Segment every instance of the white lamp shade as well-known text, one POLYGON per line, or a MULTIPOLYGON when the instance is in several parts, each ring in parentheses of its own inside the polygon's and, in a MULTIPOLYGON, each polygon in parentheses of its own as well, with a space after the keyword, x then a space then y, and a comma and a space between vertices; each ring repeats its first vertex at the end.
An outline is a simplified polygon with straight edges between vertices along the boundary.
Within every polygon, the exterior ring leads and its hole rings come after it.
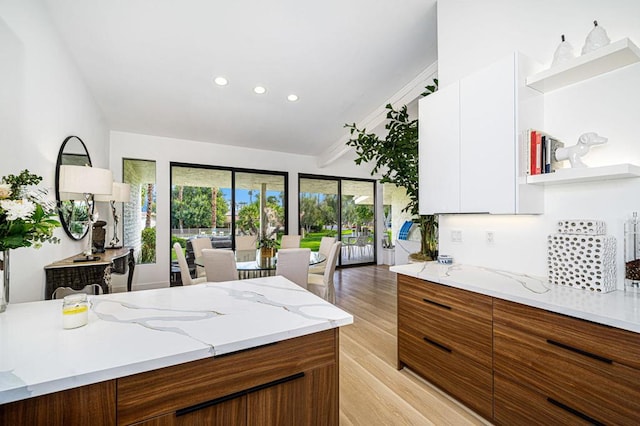
MULTIPOLYGON (((113 179, 111 170, 85 166, 61 165, 59 172, 59 190, 62 199, 62 193, 83 194, 110 194, 112 189, 112 181, 113 179)), ((69 199, 82 199, 82 197, 66 198, 69 199)))
POLYGON ((128 202, 130 198, 130 185, 128 184, 117 182, 112 182, 112 188, 110 194, 102 195, 96 195, 94 198, 95 201, 104 202, 108 202, 112 201, 117 202, 128 202))

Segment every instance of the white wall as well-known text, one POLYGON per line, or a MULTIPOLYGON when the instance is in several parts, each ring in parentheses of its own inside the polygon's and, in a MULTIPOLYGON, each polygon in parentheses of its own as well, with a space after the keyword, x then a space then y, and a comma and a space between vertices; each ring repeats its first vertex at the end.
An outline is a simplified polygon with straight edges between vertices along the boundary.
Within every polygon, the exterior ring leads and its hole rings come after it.
MULTIPOLYGON (((542 0, 535 1, 518 0, 440 0, 438 4, 439 76, 441 85, 449 84, 517 49, 540 62, 545 68, 549 66, 561 34, 565 34, 578 55, 595 18, 606 31, 613 42, 628 36, 635 43, 640 44, 640 3, 636 0, 589 1, 571 0, 562 1, 542 0)), ((599 219, 606 222, 609 235, 615 236, 618 241, 618 287, 623 289, 623 222, 633 211, 640 210, 640 178, 589 184, 585 183, 547 187, 545 191, 545 214, 538 216, 490 216, 486 215, 442 216, 440 226, 440 252, 453 255, 456 261, 546 276, 546 236, 553 232, 556 220, 580 218, 599 219), (462 231, 463 243, 452 243, 450 234, 453 229, 462 231), (487 229, 495 232, 495 241, 492 245, 484 242, 487 229)), ((545 130, 564 140, 567 145, 574 144, 580 134, 591 130, 609 138, 609 143, 593 149, 583 160, 593 166, 631 162, 640 165, 640 146, 637 142, 637 113, 640 109, 640 64, 635 64, 604 76, 545 95, 545 130)))
POLYGON ((156 160, 157 204, 157 255, 155 264, 136 265, 135 287, 142 288, 168 285, 170 256, 169 244, 170 232, 170 201, 169 197, 170 173, 169 162, 175 162, 288 172, 289 207, 288 228, 290 232, 297 233, 298 225, 298 173, 305 173, 334 176, 364 178, 371 179, 369 166, 358 167, 349 159, 339 160, 328 167, 318 169, 316 157, 289 154, 194 141, 112 131, 110 140, 111 146, 110 161, 115 180, 122 180, 122 158, 129 158, 151 160, 156 160))
MULTIPOLYGON (((62 44, 51 22, 45 7, 37 0, 2 0, 0 4, 0 80, 2 84, 0 99, 0 176, 18 173, 25 168, 43 177, 42 186, 50 187, 53 193, 56 160, 59 148, 65 137, 75 134, 83 139, 96 166, 105 168, 108 164, 108 132, 99 109, 86 88, 72 60, 62 44)), ((84 244, 71 241, 60 228, 55 234, 61 238, 61 245, 45 245, 42 249, 22 248, 11 251, 11 303, 43 299, 45 277, 43 266, 81 251, 84 244)))

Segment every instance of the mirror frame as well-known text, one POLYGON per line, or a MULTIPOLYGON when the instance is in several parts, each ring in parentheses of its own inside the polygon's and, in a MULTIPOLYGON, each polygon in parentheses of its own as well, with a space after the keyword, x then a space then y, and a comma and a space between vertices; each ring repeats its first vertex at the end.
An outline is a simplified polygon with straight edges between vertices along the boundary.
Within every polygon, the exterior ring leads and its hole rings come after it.
MULTIPOLYGON (((64 139, 59 151, 56 164, 55 177, 55 192, 56 200, 60 221, 65 232, 71 239, 78 241, 83 239, 87 234, 89 230, 88 224, 80 236, 71 232, 70 225, 67 221, 67 219, 63 214, 64 203, 68 202, 70 201, 62 201, 60 198, 59 184, 60 172, 60 167, 62 164, 65 146, 71 141, 76 140, 80 143, 86 154, 88 166, 92 166, 91 158, 85 144, 79 136, 71 135, 64 139)), ((86 206, 87 210, 87 215, 93 214, 93 204, 89 206, 86 206)), ((84 200, 77 200, 83 202, 84 204, 84 200)))

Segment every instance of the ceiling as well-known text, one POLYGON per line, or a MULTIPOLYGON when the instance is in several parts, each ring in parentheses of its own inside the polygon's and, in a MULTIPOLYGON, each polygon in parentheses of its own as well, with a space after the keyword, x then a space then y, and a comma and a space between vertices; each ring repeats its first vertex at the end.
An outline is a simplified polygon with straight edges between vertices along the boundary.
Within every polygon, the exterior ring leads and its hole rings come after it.
POLYGON ((436 0, 331 0, 311 2, 295 0, 179 0, 43 0, 48 7, 54 23, 103 113, 110 129, 114 130, 317 156, 322 154, 345 135, 344 123, 359 122, 383 105, 399 90, 436 61, 436 0), (225 76, 230 83, 222 88, 211 81, 217 76, 225 76), (252 91, 257 84, 266 87, 267 93, 259 96, 252 91), (293 93, 299 96, 299 101, 289 102, 286 96, 293 93))

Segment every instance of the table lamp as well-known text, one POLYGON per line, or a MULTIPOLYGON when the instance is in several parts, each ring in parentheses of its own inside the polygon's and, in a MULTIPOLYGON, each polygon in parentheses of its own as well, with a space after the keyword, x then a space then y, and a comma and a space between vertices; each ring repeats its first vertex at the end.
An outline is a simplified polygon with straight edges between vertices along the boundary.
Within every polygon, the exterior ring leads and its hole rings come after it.
POLYGON ((92 207, 93 196, 99 194, 110 194, 112 189, 112 173, 109 169, 104 169, 87 166, 61 165, 59 171, 59 190, 61 199, 72 200, 84 199, 87 205, 89 221, 89 236, 87 248, 84 252, 85 257, 77 261, 92 261, 97 259, 93 256, 92 245, 92 234, 91 230, 93 222, 97 219, 97 214, 92 213, 92 207))
POLYGON ((108 248, 123 248, 119 243, 120 241, 117 235, 117 227, 119 219, 116 211, 115 204, 117 202, 128 202, 130 199, 130 185, 128 184, 117 182, 113 182, 111 192, 110 194, 95 195, 94 200, 100 202, 108 202, 110 203, 113 219, 113 236, 109 244, 108 248))

